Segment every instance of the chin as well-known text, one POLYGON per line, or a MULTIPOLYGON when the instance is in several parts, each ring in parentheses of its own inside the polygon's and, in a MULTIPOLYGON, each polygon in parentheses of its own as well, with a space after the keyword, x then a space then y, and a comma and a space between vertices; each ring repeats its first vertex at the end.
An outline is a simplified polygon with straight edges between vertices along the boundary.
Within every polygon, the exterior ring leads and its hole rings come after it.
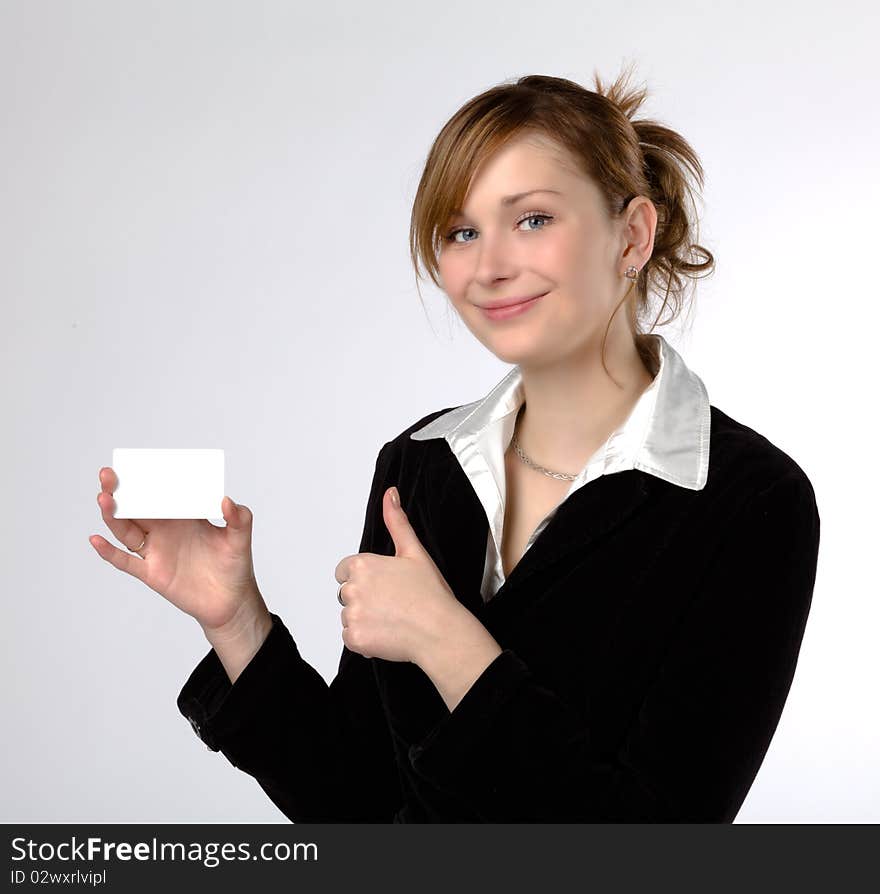
POLYGON ((534 343, 529 344, 525 343, 526 339, 518 339, 519 343, 501 338, 495 339, 480 340, 484 347, 501 361, 508 364, 520 364, 527 365, 540 364, 547 351, 539 349, 534 343))

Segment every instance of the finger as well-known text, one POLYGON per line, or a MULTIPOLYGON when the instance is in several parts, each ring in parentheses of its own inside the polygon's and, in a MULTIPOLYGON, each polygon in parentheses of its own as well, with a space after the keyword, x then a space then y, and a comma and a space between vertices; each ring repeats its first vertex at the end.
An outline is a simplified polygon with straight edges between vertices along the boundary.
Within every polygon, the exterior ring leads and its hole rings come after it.
POLYGON ((146 561, 134 555, 123 551, 109 543, 105 538, 95 534, 90 537, 89 541, 101 557, 118 569, 127 573, 145 583, 146 574, 146 561))
POLYGON ((103 520, 115 537, 128 548, 135 549, 142 543, 146 533, 144 529, 129 519, 117 519, 112 516, 115 510, 115 499, 108 493, 102 491, 96 499, 101 510, 103 520))
POLYGON ((243 504, 237 504, 229 496, 224 496, 221 502, 221 509, 224 519, 228 525, 237 529, 243 529, 250 526, 252 519, 250 512, 243 504))
POLYGON ((350 570, 349 565, 355 554, 353 555, 347 555, 340 560, 334 570, 334 576, 337 583, 341 584, 349 580, 351 576, 351 568, 350 570))
POLYGON ((102 486, 102 492, 113 494, 118 486, 118 479, 112 467, 103 467, 99 472, 99 480, 102 486))
POLYGON ((251 546, 253 515, 247 507, 236 503, 229 496, 225 496, 221 502, 221 509, 226 525, 226 532, 229 544, 235 549, 243 553, 249 551, 251 546))
MULTIPOLYGON (((112 497, 119 484, 115 471, 110 467, 103 467, 99 472, 99 479, 102 484, 102 493, 108 493, 112 497)), ((132 519, 133 523, 142 532, 138 543, 142 542, 144 534, 149 531, 142 519, 132 519)), ((116 506, 112 503, 107 513, 112 517, 115 510, 116 506)), ((99 497, 98 501, 99 505, 103 507, 104 503, 99 497)))

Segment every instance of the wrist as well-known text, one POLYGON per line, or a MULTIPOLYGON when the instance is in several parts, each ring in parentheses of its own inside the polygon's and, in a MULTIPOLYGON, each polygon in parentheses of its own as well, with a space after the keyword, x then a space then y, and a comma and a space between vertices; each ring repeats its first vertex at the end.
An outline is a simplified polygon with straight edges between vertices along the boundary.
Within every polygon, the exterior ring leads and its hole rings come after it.
POLYGON ((464 609, 464 614, 456 614, 456 623, 450 625, 444 639, 422 653, 417 663, 435 686, 451 713, 474 683, 503 650, 501 646, 473 614, 464 609))
POLYGON ((475 615, 458 602, 455 607, 443 616, 441 621, 432 627, 432 636, 426 638, 422 641, 414 662, 430 675, 435 668, 446 666, 458 656, 474 650, 484 650, 488 644, 495 642, 492 636, 475 615))
POLYGON ((243 608, 233 620, 219 628, 203 628, 206 637, 224 668, 231 683, 235 682, 261 648, 268 637, 274 622, 261 598, 257 604, 243 608))
POLYGON ((229 644, 253 639, 257 637, 261 637, 260 641, 264 640, 272 626, 273 622, 268 609, 261 595, 258 591, 253 598, 248 600, 241 605, 231 619, 223 624, 215 627, 209 627, 203 624, 200 625, 207 640, 212 646, 229 644))

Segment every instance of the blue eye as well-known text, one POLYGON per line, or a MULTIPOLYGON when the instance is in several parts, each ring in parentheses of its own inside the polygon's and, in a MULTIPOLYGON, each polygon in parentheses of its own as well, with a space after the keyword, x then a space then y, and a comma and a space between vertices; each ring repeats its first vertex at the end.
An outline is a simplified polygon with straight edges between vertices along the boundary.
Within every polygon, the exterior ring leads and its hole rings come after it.
MULTIPOLYGON (((459 244, 466 244, 472 240, 466 240, 462 242, 456 240, 455 237, 458 233, 465 232, 476 232, 474 228, 466 227, 459 227, 449 232, 444 238, 447 242, 459 244)), ((540 219, 548 221, 553 219, 552 215, 534 212, 525 215, 518 219, 516 223, 517 227, 521 223, 536 219, 540 219)), ((544 223, 536 229, 541 229, 546 227, 546 223, 544 223)), ((528 232, 535 232, 535 229, 530 228, 528 232)))
MULTIPOLYGON (((552 216, 550 215, 539 213, 533 213, 520 218, 517 222, 517 224, 536 219, 547 220, 552 220, 552 216)), ((546 223, 542 223, 542 226, 536 229, 546 228, 546 223)), ((529 229, 530 232, 534 232, 534 229, 529 229)))
POLYGON ((473 231, 472 228, 458 228, 453 230, 445 237, 446 241, 451 242, 456 242, 455 236, 460 232, 464 232, 473 231))

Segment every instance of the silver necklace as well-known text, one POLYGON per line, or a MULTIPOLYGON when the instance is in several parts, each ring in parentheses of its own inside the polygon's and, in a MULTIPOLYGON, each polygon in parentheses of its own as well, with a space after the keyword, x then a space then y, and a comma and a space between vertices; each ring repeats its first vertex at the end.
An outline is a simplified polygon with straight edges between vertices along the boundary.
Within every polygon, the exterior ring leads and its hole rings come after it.
MULTIPOLYGON (((512 443, 514 450, 521 461, 530 467, 552 478, 559 480, 566 480, 570 481, 574 480, 578 476, 564 473, 551 471, 536 463, 526 455, 520 446, 514 432, 512 443)), ((520 416, 524 405, 522 406, 518 414, 515 429, 518 425, 520 416)))

